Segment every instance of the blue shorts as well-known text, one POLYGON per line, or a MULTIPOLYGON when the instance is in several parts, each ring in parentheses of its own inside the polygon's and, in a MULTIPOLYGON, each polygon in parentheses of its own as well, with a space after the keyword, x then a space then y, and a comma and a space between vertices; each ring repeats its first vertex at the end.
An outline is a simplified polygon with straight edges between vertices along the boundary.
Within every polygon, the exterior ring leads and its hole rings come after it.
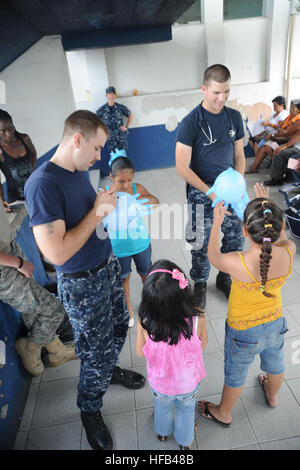
POLYGON ((121 278, 124 279, 128 277, 131 272, 131 263, 132 259, 134 260, 137 272, 141 275, 146 275, 150 269, 151 263, 151 244, 149 244, 148 248, 142 252, 136 254, 128 257, 118 258, 121 268, 121 278))
POLYGON ((273 375, 277 375, 284 372, 284 356, 283 352, 284 334, 288 331, 285 317, 280 317, 279 319, 250 328, 246 330, 236 330, 232 328, 226 323, 225 348, 225 366, 224 370, 225 376, 225 385, 232 388, 237 388, 243 386, 246 379, 249 366, 254 361, 256 354, 260 354, 261 364, 261 369, 265 372, 273 375))

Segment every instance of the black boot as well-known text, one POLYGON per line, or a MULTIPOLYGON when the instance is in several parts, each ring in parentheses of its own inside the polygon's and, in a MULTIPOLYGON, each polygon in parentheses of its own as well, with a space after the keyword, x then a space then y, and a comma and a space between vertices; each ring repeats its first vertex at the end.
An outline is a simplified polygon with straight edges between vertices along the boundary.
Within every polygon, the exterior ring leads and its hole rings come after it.
POLYGON ((81 411, 81 419, 86 432, 87 438, 88 441, 93 450, 109 450, 113 449, 113 442, 110 434, 107 427, 104 422, 101 414, 100 410, 95 413, 81 411))
POLYGON ((283 184, 283 178, 272 178, 269 180, 264 181, 264 185, 268 186, 272 186, 281 185, 283 184))
POLYGON ((220 271, 217 276, 216 279, 216 287, 222 291, 225 295, 228 300, 229 296, 231 288, 231 284, 232 282, 230 277, 229 274, 225 273, 220 271))
POLYGON ((203 311, 205 309, 206 303, 206 298, 207 282, 205 281, 203 282, 196 282, 194 285, 193 295, 194 297, 196 306, 200 307, 203 311))
POLYGON ((119 384, 129 389, 139 389, 143 387, 145 385, 146 381, 145 377, 140 374, 136 372, 124 369, 119 368, 121 367, 115 366, 112 377, 110 383, 111 384, 119 384))

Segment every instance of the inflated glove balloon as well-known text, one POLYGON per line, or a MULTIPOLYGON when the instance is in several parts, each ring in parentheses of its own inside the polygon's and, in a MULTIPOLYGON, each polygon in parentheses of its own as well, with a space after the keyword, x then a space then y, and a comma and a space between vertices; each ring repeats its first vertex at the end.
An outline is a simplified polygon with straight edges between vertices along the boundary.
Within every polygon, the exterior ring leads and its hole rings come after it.
POLYGON ((223 201, 227 209, 229 204, 239 217, 239 218, 243 219, 243 213, 247 205, 250 200, 246 191, 246 183, 244 177, 231 167, 221 173, 216 179, 213 186, 206 192, 206 196, 212 193, 216 193, 216 197, 212 204, 212 207, 215 207, 217 203, 223 201))
POLYGON ((140 216, 147 215, 152 213, 152 204, 145 204, 149 199, 145 199, 137 200, 140 194, 131 195, 125 192, 116 192, 117 200, 117 204, 115 209, 103 218, 102 222, 105 228, 109 230, 116 231, 123 231, 128 229, 129 225, 133 229, 134 227, 138 227, 138 220, 140 216))
POLYGON ((250 201, 250 199, 246 191, 244 195, 238 202, 235 203, 231 203, 231 206, 237 216, 242 220, 243 220, 244 214, 246 207, 250 201))

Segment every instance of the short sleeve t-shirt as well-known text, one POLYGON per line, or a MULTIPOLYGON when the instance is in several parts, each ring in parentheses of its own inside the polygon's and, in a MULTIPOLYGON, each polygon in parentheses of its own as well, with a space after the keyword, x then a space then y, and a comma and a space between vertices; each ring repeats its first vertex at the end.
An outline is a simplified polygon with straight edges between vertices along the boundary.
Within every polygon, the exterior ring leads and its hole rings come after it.
POLYGON ((244 129, 241 115, 238 111, 228 107, 224 107, 220 113, 216 114, 210 112, 203 108, 201 103, 189 113, 182 121, 179 126, 177 133, 177 141, 193 148, 190 167, 206 184, 212 185, 218 175, 229 167, 234 167, 234 142, 244 137, 244 129), (230 136, 230 130, 234 130, 234 135, 230 136))
MULTIPOLYGON (((34 171, 25 184, 25 196, 27 208, 29 214, 31 227, 52 222, 56 220, 64 220, 67 231, 78 225, 81 221, 93 207, 96 197, 96 193, 89 181, 85 173, 77 171, 73 172, 67 170, 49 161, 47 161, 34 171)), ((66 273, 70 273, 82 271, 93 268, 106 260, 109 256, 112 250, 109 237, 102 239, 98 238, 95 230, 87 241, 78 252, 61 266, 55 266, 57 270, 66 273)))

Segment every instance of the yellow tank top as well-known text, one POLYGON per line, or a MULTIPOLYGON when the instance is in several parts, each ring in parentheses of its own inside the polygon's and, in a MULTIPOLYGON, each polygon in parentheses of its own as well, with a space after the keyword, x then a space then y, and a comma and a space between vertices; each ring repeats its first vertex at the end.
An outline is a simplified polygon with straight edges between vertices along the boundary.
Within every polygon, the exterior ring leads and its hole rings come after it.
MULTIPOLYGON (((274 295, 276 297, 267 297, 263 295, 260 289, 261 282, 257 281, 249 271, 246 265, 242 254, 238 252, 243 265, 248 274, 255 282, 242 282, 232 279, 232 284, 228 304, 228 308, 227 321, 229 326, 237 330, 243 330, 265 323, 275 320, 282 316, 281 288, 285 283, 292 270, 292 255, 290 251, 287 247, 282 247, 287 250, 290 256, 290 266, 288 274, 274 279, 268 280, 265 286, 267 292, 274 295)), ((277 246, 282 246, 278 244, 277 246)))

